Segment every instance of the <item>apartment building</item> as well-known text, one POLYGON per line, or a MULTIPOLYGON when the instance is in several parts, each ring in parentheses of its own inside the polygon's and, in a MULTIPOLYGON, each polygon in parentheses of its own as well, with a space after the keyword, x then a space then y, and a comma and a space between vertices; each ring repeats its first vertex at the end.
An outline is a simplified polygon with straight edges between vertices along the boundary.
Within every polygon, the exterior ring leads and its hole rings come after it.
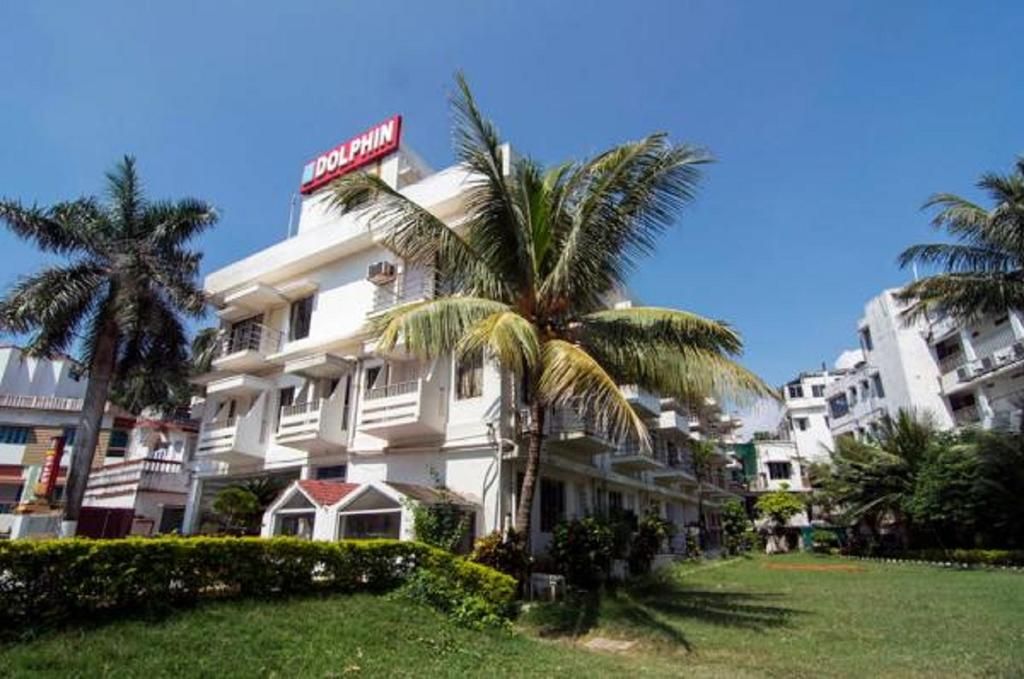
MULTIPOLYGON (((327 209, 317 171, 341 173, 355 167, 372 172, 451 226, 460 223, 468 172, 458 165, 434 172, 399 140, 401 120, 394 119, 393 138, 379 132, 368 138, 372 160, 352 163, 354 141, 342 144, 307 166, 297 228, 289 238, 208 275, 204 285, 221 321, 222 336, 210 373, 200 378, 206 390, 185 529, 199 530, 218 490, 247 479, 275 477, 289 486, 264 516, 263 534, 299 534, 327 539, 409 535, 408 501, 428 502, 441 484, 472 513, 475 536, 508 526, 515 509, 525 453, 521 435, 529 420, 516 401, 511 378, 483 356, 421 362, 401 353, 380 353, 365 332, 366 320, 398 304, 431 298, 435 292, 433 272, 408 265, 382 245, 382 238, 358 212, 341 216, 327 209), (387 137, 390 147, 375 147, 373 140, 387 137)), ((532 546, 542 552, 558 520, 616 509, 656 512, 681 526, 696 522, 696 483, 687 444, 697 436, 717 438, 735 429, 735 420, 711 406, 694 415, 682 405, 624 384, 623 393, 653 427, 654 451, 615 446, 594 422, 570 408, 547 415, 541 479, 535 501, 532 546)), ((715 479, 703 490, 712 524, 720 500, 729 496, 724 452, 716 464, 715 479)))
POLYGON ((864 315, 858 323, 858 337, 862 359, 849 366, 839 378, 826 385, 825 393, 832 436, 852 435, 861 438, 877 434, 884 418, 894 417, 900 409, 912 409, 920 413, 928 413, 940 429, 953 427, 953 421, 940 389, 940 370, 928 346, 929 323, 926 319, 909 320, 906 314, 907 306, 896 298, 897 289, 890 289, 866 303, 864 315))
POLYGON ((830 371, 824 368, 819 371, 803 372, 782 387, 784 414, 781 426, 781 439, 793 442, 796 455, 810 462, 826 460, 830 452, 834 447, 826 391, 828 385, 840 381, 848 369, 843 368, 830 371))
POLYGON ((964 324, 940 313, 935 315, 926 330, 925 337, 940 376, 940 391, 956 426, 981 426, 987 428, 1020 428, 1022 406, 1024 402, 1024 324, 1020 312, 1009 310, 1001 314, 988 314, 964 324))

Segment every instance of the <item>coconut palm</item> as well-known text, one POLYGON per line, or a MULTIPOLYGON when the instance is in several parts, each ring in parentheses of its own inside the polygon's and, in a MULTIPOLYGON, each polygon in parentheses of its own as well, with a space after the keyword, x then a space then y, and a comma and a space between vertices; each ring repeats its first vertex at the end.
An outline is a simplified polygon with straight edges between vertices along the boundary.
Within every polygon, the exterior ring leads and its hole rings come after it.
POLYGON ((1003 313, 1008 309, 1024 310, 1024 156, 1016 161, 1013 172, 1004 175, 989 173, 982 175, 977 185, 993 203, 990 209, 954 194, 942 193, 933 196, 925 203, 924 208, 939 208, 932 220, 933 226, 946 232, 956 242, 913 245, 900 255, 899 262, 902 268, 917 264, 942 268, 942 272, 918 280, 903 290, 902 298, 918 302, 915 309, 918 314, 930 307, 938 307, 957 317, 967 319, 987 313, 1003 313))
POLYGON ((609 308, 609 300, 622 288, 633 263, 653 250, 657 236, 674 223, 680 209, 692 200, 707 154, 694 146, 673 144, 661 133, 610 149, 589 160, 545 168, 531 159, 514 156, 502 145, 496 127, 481 114, 465 80, 459 74, 453 99, 455 155, 470 174, 463 192, 465 219, 453 228, 370 173, 349 174, 332 185, 332 204, 341 212, 361 210, 388 247, 410 265, 434 268, 440 294, 431 300, 398 306, 371 321, 369 329, 384 352, 400 349, 423 359, 485 351, 516 377, 519 400, 525 410, 526 461, 514 527, 521 537, 528 534, 546 416, 552 409, 571 408, 597 420, 616 440, 630 437, 647 450, 651 443, 644 423, 622 395, 618 384, 633 384, 690 402, 708 395, 771 394, 761 380, 732 360, 742 348, 740 337, 729 325, 686 312, 654 307, 609 308))
POLYGON ((186 248, 188 241, 215 223, 217 214, 209 204, 192 198, 169 202, 149 202, 142 189, 133 157, 126 157, 107 176, 107 201, 85 198, 41 208, 10 200, 0 201, 0 219, 20 238, 33 242, 43 251, 67 258, 67 262, 19 279, 0 302, 0 325, 7 332, 32 334, 28 350, 37 355, 52 355, 67 351, 80 342, 89 379, 77 430, 65 502, 63 533, 74 532, 112 381, 135 379, 166 361, 179 361, 188 343, 180 315, 200 316, 206 303, 196 281, 201 255, 186 248))

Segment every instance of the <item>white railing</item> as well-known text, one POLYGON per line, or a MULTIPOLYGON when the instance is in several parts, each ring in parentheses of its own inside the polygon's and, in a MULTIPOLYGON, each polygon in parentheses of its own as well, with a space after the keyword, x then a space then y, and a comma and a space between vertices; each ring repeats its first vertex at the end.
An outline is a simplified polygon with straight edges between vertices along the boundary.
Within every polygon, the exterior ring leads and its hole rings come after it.
POLYGON ((417 392, 422 381, 418 379, 409 381, 390 384, 380 387, 369 388, 365 392, 365 400, 369 401, 409 394, 417 392))
POLYGON ((322 398, 290 405, 282 406, 280 412, 280 417, 282 420, 305 415, 313 413, 318 414, 326 402, 326 399, 322 398))
POLYGON ((962 352, 955 352, 957 353, 950 354, 939 360, 939 364, 940 372, 943 374, 955 371, 965 363, 965 358, 962 352))
POLYGON ((434 282, 432 272, 415 275, 399 274, 394 281, 386 285, 377 286, 374 291, 372 306, 372 313, 380 312, 399 305, 434 298, 434 282))
POLYGON ((84 400, 79 398, 6 394, 0 394, 0 407, 68 411, 80 411, 83 406, 84 400))
POLYGON ((217 355, 221 357, 245 351, 254 351, 262 353, 273 353, 279 351, 283 340, 283 333, 259 323, 244 323, 223 333, 219 341, 217 355))

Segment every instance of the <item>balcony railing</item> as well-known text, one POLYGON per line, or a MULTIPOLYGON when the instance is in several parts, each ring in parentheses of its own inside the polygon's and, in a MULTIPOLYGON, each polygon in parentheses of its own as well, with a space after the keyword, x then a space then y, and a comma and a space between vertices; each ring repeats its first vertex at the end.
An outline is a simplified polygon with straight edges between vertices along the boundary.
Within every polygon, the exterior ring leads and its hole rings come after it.
POLYGON ((954 371, 965 363, 965 356, 960 352, 955 352, 957 353, 950 354, 939 360, 939 364, 940 372, 944 374, 954 371))
POLYGON ((373 313, 380 312, 402 304, 434 298, 434 282, 432 274, 425 273, 421 275, 400 275, 390 284, 375 287, 372 308, 373 313))
POLYGON ((370 388, 365 391, 365 400, 368 401, 404 395, 416 392, 418 390, 421 380, 420 379, 390 384, 383 386, 370 388))
POLYGON ((265 354, 274 353, 280 350, 283 339, 283 333, 259 323, 246 323, 225 332, 220 339, 217 352, 218 358, 242 352, 254 351, 265 354))
POLYGON ((6 394, 0 394, 0 407, 13 408, 70 411, 81 411, 83 404, 83 399, 77 398, 45 396, 6 394))
POLYGON ((326 400, 322 398, 319 399, 282 406, 280 412, 280 418, 285 419, 319 412, 326 400))

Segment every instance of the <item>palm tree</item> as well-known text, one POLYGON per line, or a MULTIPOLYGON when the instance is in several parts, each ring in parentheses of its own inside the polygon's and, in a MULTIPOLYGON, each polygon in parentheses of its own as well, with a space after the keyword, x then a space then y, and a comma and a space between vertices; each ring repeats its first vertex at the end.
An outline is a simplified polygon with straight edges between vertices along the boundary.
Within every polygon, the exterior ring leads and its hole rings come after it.
POLYGON ((899 529, 905 546, 908 539, 911 506, 918 477, 939 441, 932 419, 906 410, 900 410, 895 419, 884 419, 876 440, 858 441, 849 436, 838 437, 831 459, 831 470, 821 483, 831 502, 845 509, 846 515, 856 521, 863 520, 877 538, 882 519, 891 518, 899 529))
POLYGON ((531 159, 513 156, 502 146, 495 126, 482 115, 461 73, 453 99, 455 154, 470 174, 463 196, 465 220, 453 228, 369 172, 341 177, 332 187, 332 204, 341 212, 361 210, 389 248, 410 265, 434 268, 440 293, 432 300, 400 305, 370 322, 381 351, 403 350, 423 359, 485 351, 516 378, 519 401, 525 408, 526 461, 514 528, 523 540, 528 535, 546 417, 551 409, 574 408, 599 421, 615 439, 630 437, 647 450, 651 443, 644 423, 622 395, 618 384, 635 384, 664 395, 692 401, 712 393, 720 395, 772 394, 761 380, 732 360, 743 347, 739 336, 729 325, 682 311, 654 307, 608 308, 608 300, 622 287, 633 263, 653 250, 656 237, 674 223, 678 210, 691 201, 707 154, 691 145, 672 145, 663 133, 619 146, 581 163, 567 163, 546 169, 531 159))
POLYGON ((711 478, 713 470, 715 456, 718 454, 717 445, 714 441, 706 440, 692 440, 690 444, 690 451, 694 474, 697 486, 698 522, 699 539, 701 548, 706 549, 707 533, 704 512, 704 495, 705 485, 711 478))
POLYGON ((208 203, 194 199, 152 202, 145 198, 133 158, 125 157, 107 177, 108 201, 85 198, 43 208, 9 200, 0 201, 0 219, 20 238, 33 242, 44 252, 66 257, 68 262, 20 279, 0 302, 0 326, 7 332, 33 334, 28 348, 33 354, 49 356, 68 350, 80 340, 90 378, 77 428, 64 511, 63 535, 74 533, 112 381, 129 381, 166 362, 180 360, 188 341, 179 315, 202 316, 206 303, 196 281, 201 255, 187 248, 187 242, 215 223, 218 215, 208 203))
POLYGON ((966 319, 989 313, 1003 313, 1008 309, 1024 310, 1024 155, 1016 161, 1012 173, 1004 175, 989 173, 982 175, 977 185, 994 204, 989 209, 954 194, 942 193, 933 196, 925 203, 924 208, 939 208, 932 221, 936 228, 945 230, 956 242, 913 245, 900 254, 899 263, 903 268, 916 264, 940 268, 945 271, 918 280, 904 289, 901 295, 905 300, 916 301, 915 312, 919 314, 930 307, 939 307, 956 317, 966 319))

